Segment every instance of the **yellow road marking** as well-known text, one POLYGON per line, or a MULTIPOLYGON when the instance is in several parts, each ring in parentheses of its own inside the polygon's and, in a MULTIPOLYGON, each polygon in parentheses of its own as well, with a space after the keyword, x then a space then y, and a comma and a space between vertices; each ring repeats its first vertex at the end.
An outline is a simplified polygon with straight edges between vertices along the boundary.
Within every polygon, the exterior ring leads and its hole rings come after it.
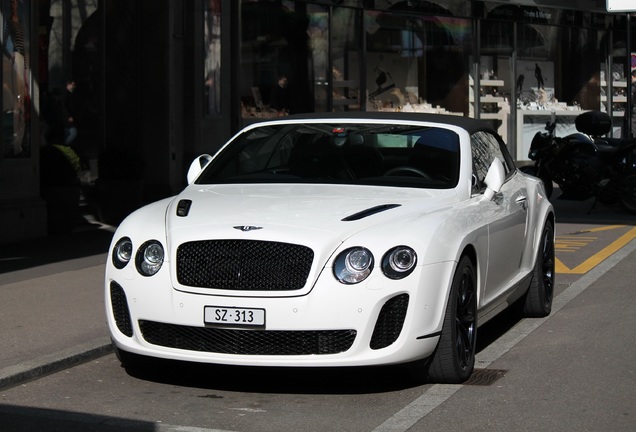
POLYGON ((555 248, 557 252, 574 252, 585 246, 598 239, 598 237, 585 237, 568 235, 566 236, 557 236, 555 244, 555 248))
POLYGON ((583 233, 588 233, 606 231, 622 228, 626 227, 626 225, 609 225, 611 226, 606 226, 580 231, 583 233))
MULTIPOLYGON (((555 258, 555 269, 557 273, 564 274, 584 274, 586 273, 607 258, 622 248, 632 240, 636 238, 636 227, 634 227, 625 234, 603 249, 586 260, 581 264, 571 269, 566 266, 557 258, 555 258)), ((618 225, 614 226, 595 228, 584 232, 595 232, 619 228, 626 227, 623 225, 621 226, 618 225)))

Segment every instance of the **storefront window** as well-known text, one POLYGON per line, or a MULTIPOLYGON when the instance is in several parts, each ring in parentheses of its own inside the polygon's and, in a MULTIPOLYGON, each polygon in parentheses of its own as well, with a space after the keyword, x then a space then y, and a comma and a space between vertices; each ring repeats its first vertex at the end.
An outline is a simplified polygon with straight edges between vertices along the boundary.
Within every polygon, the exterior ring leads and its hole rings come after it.
POLYGON ((205 0, 204 21, 204 50, 205 102, 205 114, 210 115, 221 115, 221 0, 205 0))
POLYGON ((398 13, 367 11, 365 15, 366 41, 367 48, 366 75, 367 88, 365 97, 367 111, 377 111, 388 110, 397 111, 449 113, 464 115, 468 113, 468 69, 470 50, 470 38, 471 24, 470 20, 448 17, 402 15, 398 13))
POLYGON ((1 6, 2 38, 3 57, 2 64, 3 93, 2 108, 2 158, 14 158, 29 157, 31 153, 30 123, 31 117, 31 69, 29 56, 30 48, 30 31, 29 27, 30 7, 30 2, 14 0, 2 0, 1 6))
POLYGON ((518 31, 517 92, 518 109, 517 114, 517 158, 526 159, 530 143, 535 133, 544 130, 546 122, 551 120, 553 113, 556 118, 556 136, 562 136, 576 132, 575 119, 584 110, 602 110, 601 93, 606 90, 601 88, 603 64, 606 58, 605 39, 605 31, 584 28, 520 23, 518 31))
MULTIPOLYGON (((621 31, 613 31, 613 45, 610 49, 605 62, 601 66, 601 109, 606 112, 610 113, 613 120, 612 136, 617 137, 624 137, 626 130, 625 115, 627 115, 627 94, 630 88, 630 83, 631 79, 629 71, 635 69, 636 65, 634 61, 636 54, 632 52, 629 66, 629 70, 625 68, 627 60, 626 51, 627 46, 626 33, 621 31)), ((632 104, 636 103, 633 99, 632 104)), ((636 37, 632 40, 636 41, 636 37)))
POLYGON ((360 102, 360 55, 362 51, 360 40, 361 14, 355 9, 339 7, 341 8, 334 8, 332 24, 331 55, 332 59, 332 84, 333 88, 332 97, 333 111, 357 111, 361 109, 360 102))
POLYGON ((294 113, 322 111, 327 109, 327 85, 329 78, 329 58, 328 54, 329 32, 329 8, 321 5, 290 1, 242 0, 241 5, 241 62, 240 91, 243 119, 275 117, 294 113))
POLYGON ((508 143, 510 134, 512 121, 511 110, 512 97, 517 83, 514 76, 512 59, 514 48, 514 24, 510 22, 482 20, 480 24, 480 46, 478 64, 478 70, 470 77, 471 91, 471 100, 469 116, 492 121, 493 126, 506 143, 508 143))

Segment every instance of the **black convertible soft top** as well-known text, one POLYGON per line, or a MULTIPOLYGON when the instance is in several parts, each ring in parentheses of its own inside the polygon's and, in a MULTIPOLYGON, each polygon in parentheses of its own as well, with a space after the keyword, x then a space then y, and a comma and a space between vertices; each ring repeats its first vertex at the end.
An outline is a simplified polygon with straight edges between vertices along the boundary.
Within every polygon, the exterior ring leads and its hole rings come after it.
POLYGON ((341 119, 364 119, 389 121, 393 120, 420 121, 452 125, 464 129, 470 134, 480 131, 487 131, 496 135, 496 132, 491 121, 475 119, 467 117, 443 114, 421 113, 389 112, 348 112, 344 113, 330 112, 325 113, 319 113, 297 114, 279 118, 275 120, 318 120, 322 119, 326 120, 341 119))

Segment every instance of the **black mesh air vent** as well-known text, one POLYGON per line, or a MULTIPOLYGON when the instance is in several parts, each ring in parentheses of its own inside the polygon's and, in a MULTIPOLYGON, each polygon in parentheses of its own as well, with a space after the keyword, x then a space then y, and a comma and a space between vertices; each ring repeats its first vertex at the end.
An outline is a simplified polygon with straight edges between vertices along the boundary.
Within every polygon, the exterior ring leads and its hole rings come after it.
POLYGON ((387 347, 396 341, 399 336, 403 326, 406 315, 409 299, 408 294, 402 294, 388 300, 381 310, 374 330, 370 344, 370 348, 375 350, 387 347))
POLYGON ((304 246, 284 243, 248 240, 205 240, 185 243, 179 246, 177 252, 177 277, 180 284, 195 287, 235 290, 255 290, 278 291, 301 289, 306 283, 314 255, 311 249, 304 246))
POLYGON ((125 293, 122 287, 115 282, 111 282, 110 287, 110 294, 113 313, 116 324, 120 332, 129 337, 132 337, 133 333, 132 323, 125 293))
POLYGON ((192 351, 216 353, 248 355, 320 355, 341 353, 348 350, 354 342, 356 335, 356 330, 293 331, 243 330, 184 326, 148 321, 140 321, 139 323, 144 339, 151 344, 167 347, 192 351))

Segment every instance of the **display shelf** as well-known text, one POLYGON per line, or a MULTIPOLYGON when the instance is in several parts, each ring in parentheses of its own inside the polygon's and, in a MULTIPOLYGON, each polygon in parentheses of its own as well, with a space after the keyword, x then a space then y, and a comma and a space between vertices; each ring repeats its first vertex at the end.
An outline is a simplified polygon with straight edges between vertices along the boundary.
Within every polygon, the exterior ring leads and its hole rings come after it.
POLYGON ((469 76, 469 116, 486 120, 495 120, 494 126, 499 134, 506 143, 508 140, 508 123, 510 112, 510 106, 507 98, 499 94, 500 89, 505 86, 505 81, 500 79, 481 79, 479 82, 479 92, 475 92, 475 82, 473 78, 469 76))
POLYGON ((333 80, 332 84, 333 86, 333 98, 332 103, 334 108, 338 107, 342 110, 354 110, 356 111, 360 109, 360 102, 358 98, 358 82, 355 80, 333 80))
POLYGON ((611 112, 612 117, 620 118, 624 117, 627 100, 626 91, 627 93, 628 84, 626 80, 615 80, 609 81, 601 79, 600 83, 601 91, 600 98, 600 110, 604 112, 611 112))

